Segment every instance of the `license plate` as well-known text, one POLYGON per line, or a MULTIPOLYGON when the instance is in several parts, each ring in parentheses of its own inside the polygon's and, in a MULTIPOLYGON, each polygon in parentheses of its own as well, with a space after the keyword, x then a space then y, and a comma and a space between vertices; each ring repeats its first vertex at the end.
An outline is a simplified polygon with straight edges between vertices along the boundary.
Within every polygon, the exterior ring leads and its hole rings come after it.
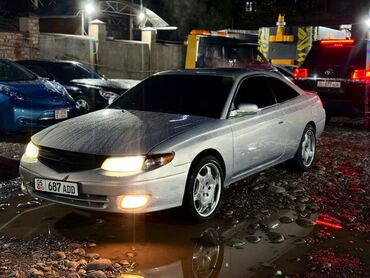
POLYGON ((39 178, 35 178, 34 182, 36 191, 50 192, 51 193, 67 195, 78 196, 78 183, 60 181, 56 180, 43 179, 39 178))
POLYGON ((55 119, 64 119, 68 117, 68 113, 67 109, 58 109, 60 110, 55 110, 55 119))
POLYGON ((341 86, 341 82, 335 81, 318 81, 317 83, 317 87, 321 87, 334 88, 340 88, 341 86))

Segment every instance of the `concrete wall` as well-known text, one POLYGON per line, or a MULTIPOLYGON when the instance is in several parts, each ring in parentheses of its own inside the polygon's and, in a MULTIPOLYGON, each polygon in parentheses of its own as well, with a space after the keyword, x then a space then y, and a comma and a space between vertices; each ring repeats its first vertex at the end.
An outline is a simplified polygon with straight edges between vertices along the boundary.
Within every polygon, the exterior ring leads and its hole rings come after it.
POLYGON ((150 73, 150 56, 149 45, 141 42, 123 41, 108 41, 100 41, 98 45, 98 71, 106 76, 110 78, 118 78, 141 79, 147 77, 150 73))
POLYGON ((137 41, 127 41, 113 40, 97 41, 91 38, 84 36, 40 33, 40 58, 45 59, 54 59, 75 60, 83 63, 92 65, 96 64, 98 72, 110 78, 118 78, 143 79, 152 74, 159 71, 184 68, 185 52, 186 47, 182 45, 155 43, 150 44, 137 41))
POLYGON ((40 33, 40 59, 51 59, 74 60, 79 61, 85 64, 94 64, 95 62, 94 58, 96 50, 95 49, 95 41, 88 37, 84 36, 70 35, 50 33, 40 33))
POLYGON ((152 43, 151 47, 150 68, 151 72, 156 72, 165 70, 182 69, 184 68, 185 64, 186 47, 183 45, 170 44, 160 43, 152 43))
POLYGON ((22 59, 37 58, 39 57, 39 25, 38 18, 32 17, 27 18, 20 18, 20 32, 0 32, 0 58, 6 58, 12 60, 22 59))

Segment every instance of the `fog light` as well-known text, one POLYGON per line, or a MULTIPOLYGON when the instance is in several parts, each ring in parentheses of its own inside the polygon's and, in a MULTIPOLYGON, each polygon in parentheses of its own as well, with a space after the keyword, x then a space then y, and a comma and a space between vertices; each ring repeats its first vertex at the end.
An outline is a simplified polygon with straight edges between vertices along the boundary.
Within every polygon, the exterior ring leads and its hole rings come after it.
POLYGON ((147 195, 127 195, 123 197, 121 201, 121 208, 126 209, 135 209, 140 208, 145 206, 149 203, 150 199, 151 198, 147 195))

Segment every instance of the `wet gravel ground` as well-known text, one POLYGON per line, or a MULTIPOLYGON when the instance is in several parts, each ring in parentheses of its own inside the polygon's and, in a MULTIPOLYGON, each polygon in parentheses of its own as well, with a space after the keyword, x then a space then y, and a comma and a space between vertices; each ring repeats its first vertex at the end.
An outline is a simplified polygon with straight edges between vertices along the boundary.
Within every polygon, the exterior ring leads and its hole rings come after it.
MULTIPOLYGON (((204 233, 193 242, 209 246, 224 244, 238 251, 250 244, 259 244, 263 240, 278 244, 294 236, 277 232, 273 229, 279 224, 293 222, 300 226, 314 229, 306 236, 296 238, 291 250, 269 262, 262 261, 250 269, 256 277, 370 277, 370 187, 370 133, 362 129, 361 122, 355 122, 343 119, 334 119, 317 143, 317 154, 314 166, 306 173, 298 173, 291 171, 287 165, 283 164, 255 175, 233 186, 225 191, 221 208, 216 220, 212 232, 204 233), (265 220, 283 210, 293 211, 294 215, 282 216, 271 222, 265 220), (227 233, 231 226, 240 232, 227 233)), ((80 236, 80 239, 51 233, 34 236, 26 239, 5 232, 4 221, 0 221, 0 277, 120 277, 124 273, 131 273, 138 268, 135 258, 140 251, 130 250, 121 257, 102 257, 94 251, 100 246, 98 241, 80 236)), ((20 181, 17 172, 20 156, 28 139, 17 138, 13 139, 0 140, 0 218, 19 215, 24 211, 47 204, 39 200, 32 200, 19 191, 20 181)), ((97 225, 107 220, 97 218, 97 225)), ((176 212, 170 223, 176 223, 176 212)), ((196 229, 190 224, 186 224, 189 230, 196 229)))

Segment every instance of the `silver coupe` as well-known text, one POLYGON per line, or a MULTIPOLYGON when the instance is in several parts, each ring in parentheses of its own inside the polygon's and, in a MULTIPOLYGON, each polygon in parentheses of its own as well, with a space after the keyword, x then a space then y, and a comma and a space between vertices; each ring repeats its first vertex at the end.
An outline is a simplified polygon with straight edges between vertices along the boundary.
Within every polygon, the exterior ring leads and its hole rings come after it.
POLYGON ((323 131, 325 123, 325 112, 319 98, 315 93, 304 91, 274 70, 250 69, 219 69, 211 70, 171 71, 153 75, 128 91, 105 109, 59 123, 36 134, 32 137, 21 160, 20 173, 23 179, 22 190, 36 197, 85 209, 127 213, 143 213, 183 206, 190 217, 197 222, 205 222, 216 214, 225 187, 248 176, 285 161, 289 161, 297 170, 306 171, 312 165, 316 150, 316 139, 323 131))

